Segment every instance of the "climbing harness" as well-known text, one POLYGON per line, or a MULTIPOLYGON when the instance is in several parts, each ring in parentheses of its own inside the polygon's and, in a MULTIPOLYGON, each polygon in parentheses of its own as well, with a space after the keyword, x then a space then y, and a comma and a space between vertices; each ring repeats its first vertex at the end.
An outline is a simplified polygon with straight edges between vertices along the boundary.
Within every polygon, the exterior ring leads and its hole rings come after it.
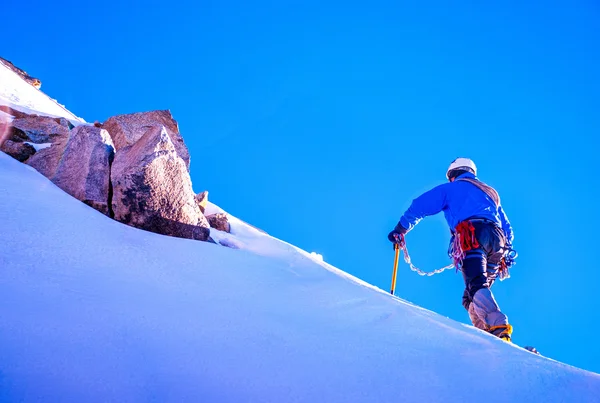
POLYGON ((457 271, 461 269, 463 260, 467 251, 481 247, 475 235, 475 228, 470 220, 465 220, 457 225, 451 239, 448 255, 453 260, 453 264, 457 271))

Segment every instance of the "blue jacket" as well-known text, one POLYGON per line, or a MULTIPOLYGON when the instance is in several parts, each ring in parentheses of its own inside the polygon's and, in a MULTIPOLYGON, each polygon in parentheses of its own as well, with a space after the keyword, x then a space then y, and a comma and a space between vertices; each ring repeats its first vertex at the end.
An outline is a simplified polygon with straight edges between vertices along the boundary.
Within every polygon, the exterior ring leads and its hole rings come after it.
MULTIPOLYGON (((399 222, 408 232, 425 217, 436 214, 443 211, 448 224, 453 232, 457 224, 469 218, 483 218, 495 222, 504 232, 508 242, 512 243, 514 237, 512 228, 508 219, 501 206, 497 207, 494 201, 483 191, 469 182, 456 180, 438 186, 414 199, 411 205, 401 218, 399 222)), ((458 178, 477 178, 472 173, 465 173, 458 178)))

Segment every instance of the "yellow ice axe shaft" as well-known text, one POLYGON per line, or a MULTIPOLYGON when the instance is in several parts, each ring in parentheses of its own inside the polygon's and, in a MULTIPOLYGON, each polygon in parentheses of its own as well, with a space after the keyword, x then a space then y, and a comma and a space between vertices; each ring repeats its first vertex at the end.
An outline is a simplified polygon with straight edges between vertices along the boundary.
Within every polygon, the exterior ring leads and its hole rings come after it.
POLYGON ((394 295, 396 284, 397 271, 399 256, 400 248, 398 244, 394 244, 395 254, 394 264, 393 268, 392 281, 390 294, 394 295))

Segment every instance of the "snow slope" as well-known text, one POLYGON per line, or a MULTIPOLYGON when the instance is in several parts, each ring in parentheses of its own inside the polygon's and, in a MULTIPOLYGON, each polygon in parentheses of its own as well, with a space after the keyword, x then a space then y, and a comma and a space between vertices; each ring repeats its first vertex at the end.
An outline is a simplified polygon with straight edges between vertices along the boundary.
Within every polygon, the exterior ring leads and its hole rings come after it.
MULTIPOLYGON (((85 123, 84 120, 76 116, 41 91, 35 88, 26 82, 16 73, 10 69, 0 60, 0 105, 8 106, 16 110, 30 114, 34 113, 45 116, 58 117, 63 117, 69 120, 74 125, 85 123)), ((0 121, 4 120, 0 114, 0 121)))
POLYGON ((489 402, 600 402, 600 376, 532 354, 475 329, 404 302, 314 259, 298 249, 233 219, 233 235, 217 234, 242 249, 232 249, 212 244, 157 235, 117 223, 66 194, 34 170, 0 152, 0 300, 0 401, 5 402, 145 402, 149 401, 238 402, 458 402, 482 398, 489 402))

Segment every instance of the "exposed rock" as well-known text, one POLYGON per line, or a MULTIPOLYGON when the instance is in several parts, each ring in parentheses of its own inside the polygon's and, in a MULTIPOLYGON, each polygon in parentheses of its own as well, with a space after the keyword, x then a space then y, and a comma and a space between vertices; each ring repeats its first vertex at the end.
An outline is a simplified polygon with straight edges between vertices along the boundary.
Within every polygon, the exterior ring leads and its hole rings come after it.
POLYGON ((189 173, 185 162, 179 155, 166 127, 156 126, 149 130, 131 146, 124 147, 116 152, 111 174, 113 191, 112 206, 115 219, 135 227, 166 235, 206 241, 210 236, 209 224, 196 203, 189 173))
POLYGON ((40 150, 24 162, 29 165, 48 178, 52 179, 56 172, 59 164, 64 153, 68 138, 62 138, 52 144, 51 147, 40 150))
POLYGON ((74 125, 67 119, 63 117, 57 117, 53 119, 62 126, 66 127, 66 128, 70 129, 74 128, 74 125))
POLYGON ((0 147, 6 141, 10 140, 18 143, 30 140, 25 134, 25 133, 13 127, 10 122, 4 122, 0 124, 0 147))
POLYGON ((41 116, 32 117, 30 116, 25 118, 17 118, 12 121, 12 126, 13 130, 20 130, 32 143, 45 143, 57 141, 56 137, 61 137, 66 138, 69 134, 69 124, 67 120, 63 118, 53 118, 41 116))
POLYGON ((216 229, 220 231, 230 232, 230 225, 228 221, 227 215, 223 213, 218 213, 207 216, 206 217, 211 227, 216 229))
POLYGON ((59 162, 55 174, 50 178, 54 183, 66 192, 104 214, 109 215, 109 205, 110 165, 114 157, 114 147, 107 131, 93 126, 79 126, 72 130, 66 143, 62 157, 59 162))
POLYGON ((42 88, 41 87, 41 80, 38 79, 30 76, 23 70, 17 67, 11 62, 7 60, 0 57, 0 60, 3 64, 16 73, 24 80, 31 85, 38 89, 42 88))
POLYGON ((23 142, 28 141, 39 144, 46 143, 52 143, 51 147, 38 151, 25 161, 29 165, 36 169, 45 176, 52 179, 55 174, 65 149, 70 134, 69 127, 70 123, 65 118, 55 118, 32 115, 18 115, 23 117, 16 118, 12 121, 6 132, 6 138, 14 142, 23 142))
POLYGON ((18 160, 18 161, 23 162, 36 152, 35 148, 29 144, 22 142, 15 142, 11 140, 6 140, 0 147, 0 149, 12 157, 18 160))
POLYGON ((208 202, 208 191, 203 191, 205 192, 198 193, 195 197, 196 203, 200 209, 200 211, 204 214, 207 202, 208 202))
POLYGON ((145 112, 114 116, 110 118, 102 124, 103 128, 107 130, 113 139, 117 151, 123 148, 134 144, 151 128, 164 126, 176 149, 177 153, 184 161, 189 171, 190 157, 189 152, 179 131, 178 124, 173 118, 169 110, 160 110, 158 111, 145 112))

